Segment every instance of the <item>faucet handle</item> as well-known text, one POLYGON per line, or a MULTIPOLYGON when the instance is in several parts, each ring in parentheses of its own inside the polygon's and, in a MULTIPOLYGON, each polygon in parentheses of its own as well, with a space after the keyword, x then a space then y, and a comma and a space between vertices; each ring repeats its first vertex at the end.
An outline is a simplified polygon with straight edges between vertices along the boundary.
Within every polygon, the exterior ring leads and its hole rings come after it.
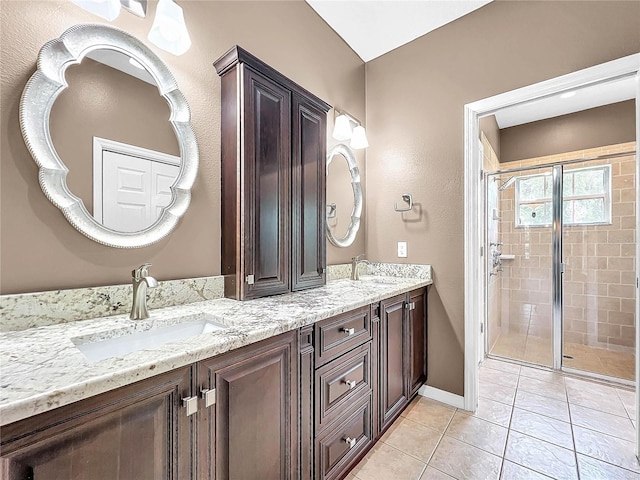
POLYGON ((364 257, 365 255, 365 253, 363 253, 358 255, 357 255, 353 257, 352 256, 352 261, 357 261, 364 257))
POLYGON ((140 266, 132 270, 132 277, 136 279, 139 279, 148 275, 148 269, 153 265, 150 263, 145 263, 140 266))

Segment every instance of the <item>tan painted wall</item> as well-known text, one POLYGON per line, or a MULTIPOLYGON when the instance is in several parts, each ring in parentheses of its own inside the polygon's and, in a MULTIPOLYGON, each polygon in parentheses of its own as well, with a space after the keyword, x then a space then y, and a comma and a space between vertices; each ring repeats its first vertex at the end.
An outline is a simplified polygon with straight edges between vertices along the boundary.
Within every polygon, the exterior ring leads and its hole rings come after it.
POLYGON ((635 100, 621 102, 553 118, 507 128, 500 130, 501 162, 505 163, 521 160, 599 147, 603 145, 611 145, 635 141, 635 100))
POLYGON ((368 212, 367 252, 371 258, 381 261, 396 261, 396 241, 409 241, 407 262, 433 264, 434 283, 429 295, 429 385, 458 394, 463 394, 464 351, 463 178, 463 108, 464 104, 640 51, 640 34, 636 19, 640 17, 640 2, 538 2, 520 1, 516 2, 494 2, 367 64, 367 126, 371 146, 367 152, 367 187, 377 193, 367 198, 368 212), (393 204, 403 192, 411 192, 422 207, 421 217, 412 222, 393 211, 393 204))
MULTIPOLYGON (((176 57, 149 44, 146 38, 154 18, 155 2, 150 2, 148 16, 143 20, 125 11, 111 24, 141 38, 162 58, 172 71, 191 108, 193 124, 200 149, 200 169, 193 191, 192 204, 175 231, 165 240, 144 249, 122 250, 102 246, 86 238, 70 226, 59 211, 44 197, 37 180, 37 169, 23 142, 18 121, 18 103, 24 85, 35 69, 36 56, 42 45, 77 23, 107 23, 67 1, 30 1, 2 0, 0 31, 1 77, 0 110, 1 180, 0 205, 0 293, 4 294, 129 282, 132 267, 146 261, 153 262, 152 272, 159 280, 220 274, 220 81, 211 63, 235 44, 240 45, 332 105, 339 106, 359 118, 365 118, 364 64, 306 3, 299 1, 181 1, 193 44, 186 54, 176 57)), ((348 261, 353 251, 364 252, 364 228, 353 249, 340 250, 328 245, 329 264, 348 261)), ((364 172, 364 151, 357 154, 364 172)), ((332 113, 328 115, 329 133, 333 125, 332 113)))

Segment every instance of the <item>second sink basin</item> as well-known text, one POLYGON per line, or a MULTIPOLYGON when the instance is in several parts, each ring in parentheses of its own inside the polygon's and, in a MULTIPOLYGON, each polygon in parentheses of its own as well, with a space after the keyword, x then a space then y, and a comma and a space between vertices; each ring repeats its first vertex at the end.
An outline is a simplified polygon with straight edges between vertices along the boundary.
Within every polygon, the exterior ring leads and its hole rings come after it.
POLYGON ((84 341, 80 338, 71 339, 75 345, 90 363, 96 363, 104 359, 120 357, 136 351, 157 347, 168 343, 180 341, 188 338, 225 329, 226 327, 209 318, 205 317, 196 320, 153 328, 146 331, 137 331, 119 336, 91 341, 84 341))

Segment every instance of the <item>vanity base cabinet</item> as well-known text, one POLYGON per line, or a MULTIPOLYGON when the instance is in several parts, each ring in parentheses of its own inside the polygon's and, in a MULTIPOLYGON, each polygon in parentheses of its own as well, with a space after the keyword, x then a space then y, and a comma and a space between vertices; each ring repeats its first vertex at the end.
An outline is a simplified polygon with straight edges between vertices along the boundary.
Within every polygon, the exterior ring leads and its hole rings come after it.
POLYGON ((278 480, 296 478, 298 470, 298 364, 297 331, 278 336, 198 364, 198 384, 200 389, 205 391, 215 389, 215 402, 207 408, 205 404, 198 414, 198 447, 199 479, 213 480, 244 479, 278 480))
POLYGON ((427 288, 421 288, 380 302, 379 343, 379 402, 380 434, 395 420, 427 379, 427 288))
POLYGON ((166 479, 179 480, 192 478, 195 467, 192 463, 191 450, 193 431, 191 418, 182 407, 182 399, 190 396, 192 389, 192 368, 186 367, 85 400, 2 427, 2 467, 0 477, 9 480, 64 480, 75 479, 146 480, 166 479))
POLYGON ((380 386, 380 431, 384 431, 395 419, 408 403, 409 395, 407 368, 409 357, 409 323, 405 314, 406 296, 405 294, 381 301, 380 332, 380 360, 379 364, 380 386))
POLYGON ((412 291, 408 294, 409 298, 409 308, 408 312, 410 325, 410 370, 409 375, 410 397, 414 396, 422 385, 426 382, 427 376, 427 288, 423 288, 412 291))

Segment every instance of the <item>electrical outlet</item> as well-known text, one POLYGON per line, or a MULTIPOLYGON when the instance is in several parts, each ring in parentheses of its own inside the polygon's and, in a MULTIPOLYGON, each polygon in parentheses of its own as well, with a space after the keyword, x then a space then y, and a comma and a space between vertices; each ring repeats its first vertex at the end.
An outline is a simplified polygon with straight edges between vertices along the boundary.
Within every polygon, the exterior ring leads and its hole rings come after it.
POLYGON ((397 245, 397 256, 400 258, 406 258, 407 256, 407 242, 398 242, 397 245))

